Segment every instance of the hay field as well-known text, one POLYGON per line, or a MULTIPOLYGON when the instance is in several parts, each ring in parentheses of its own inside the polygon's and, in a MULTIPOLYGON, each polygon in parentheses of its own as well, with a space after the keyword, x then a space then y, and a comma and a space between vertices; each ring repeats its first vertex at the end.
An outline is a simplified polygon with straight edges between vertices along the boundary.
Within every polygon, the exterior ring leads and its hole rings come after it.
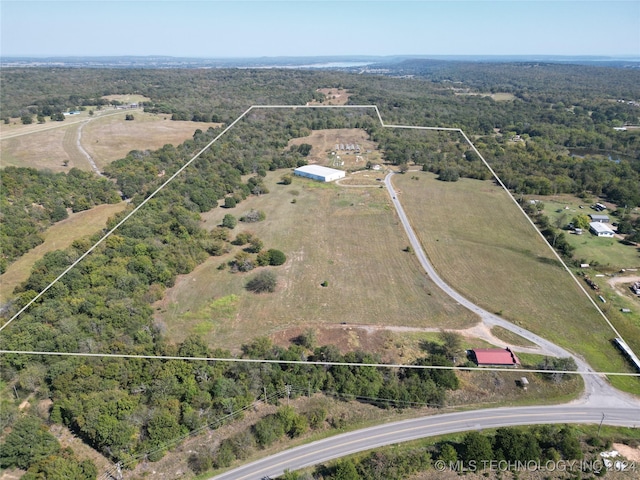
POLYGON ((171 121, 169 115, 157 115, 135 110, 99 111, 94 117, 90 117, 87 112, 82 112, 77 116, 67 118, 64 122, 50 122, 40 125, 13 125, 2 130, 2 166, 30 167, 50 170, 54 172, 65 172, 73 167, 89 171, 91 167, 87 159, 78 149, 76 145, 80 129, 81 144, 102 170, 110 162, 124 157, 131 150, 157 149, 169 143, 177 145, 192 137, 196 129, 205 130, 220 124, 195 122, 171 121), (126 114, 133 114, 135 119, 131 121, 125 121, 126 114), (68 166, 64 166, 64 161, 68 162, 68 166))
MULTIPOLYGON (((431 174, 420 172, 419 181, 400 175, 393 178, 405 210, 428 256, 441 276, 465 296, 490 311, 498 313, 507 319, 584 356, 597 369, 605 371, 628 371, 628 364, 610 343, 614 334, 566 271, 557 264, 549 249, 503 190, 489 181, 462 179, 457 182, 440 182, 431 174)), ((626 337, 637 349, 640 329, 635 329, 635 335, 631 336, 631 326, 625 325, 626 337)), ((625 384, 640 393, 637 379, 622 379, 617 385, 625 384)))
POLYGON ((211 127, 217 128, 221 124, 184 121, 172 121, 170 115, 146 113, 140 110, 123 110, 120 114, 102 118, 98 121, 93 121, 85 125, 82 132, 82 145, 101 169, 113 161, 124 157, 132 150, 153 150, 158 149, 167 144, 177 145, 193 137, 194 132, 198 129, 205 131, 211 127), (123 120, 127 114, 134 114, 134 121, 123 120))
POLYGON ((33 266, 45 253, 69 247, 77 239, 91 235, 105 228, 108 219, 125 208, 127 203, 121 202, 117 204, 106 204, 97 206, 89 210, 70 214, 68 218, 59 222, 52 226, 44 233, 45 242, 27 252, 15 262, 10 265, 5 273, 0 276, 0 303, 7 301, 16 287, 21 283, 27 280, 33 266))
POLYGON ((402 250, 409 243, 390 205, 386 190, 378 188, 351 188, 319 183, 296 177, 291 185, 276 184, 283 172, 269 172, 266 182, 271 193, 246 200, 233 209, 217 208, 203 215, 204 225, 213 229, 228 212, 238 217, 251 208, 263 210, 266 214, 266 221, 247 225, 240 222, 233 232, 252 231, 264 241, 265 248, 277 248, 286 253, 288 260, 282 267, 269 267, 278 273, 279 283, 276 293, 257 295, 247 292, 243 285, 255 272, 233 274, 216 268, 231 259, 239 247, 223 257, 212 257, 189 275, 182 276, 157 305, 156 317, 166 328, 170 338, 178 342, 191 332, 198 332, 213 346, 236 348, 259 335, 272 335, 287 330, 341 323, 430 327, 464 328, 476 323, 476 317, 439 292, 422 271, 413 255, 402 250), (329 287, 319 285, 326 280, 329 287))
POLYGON ((316 90, 326 96, 322 102, 313 101, 306 103, 309 105, 347 105, 349 98, 352 94, 347 91, 347 90, 339 88, 321 88, 316 90))

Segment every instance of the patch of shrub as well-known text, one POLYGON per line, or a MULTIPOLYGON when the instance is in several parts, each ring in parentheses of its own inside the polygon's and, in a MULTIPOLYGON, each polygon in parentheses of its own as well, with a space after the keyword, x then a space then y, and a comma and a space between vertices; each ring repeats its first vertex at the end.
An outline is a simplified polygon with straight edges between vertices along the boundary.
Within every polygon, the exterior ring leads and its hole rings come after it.
POLYGON ((277 277, 275 273, 271 271, 266 270, 258 273, 252 279, 247 282, 246 286, 247 290, 257 293, 274 292, 276 288, 277 282, 277 277))

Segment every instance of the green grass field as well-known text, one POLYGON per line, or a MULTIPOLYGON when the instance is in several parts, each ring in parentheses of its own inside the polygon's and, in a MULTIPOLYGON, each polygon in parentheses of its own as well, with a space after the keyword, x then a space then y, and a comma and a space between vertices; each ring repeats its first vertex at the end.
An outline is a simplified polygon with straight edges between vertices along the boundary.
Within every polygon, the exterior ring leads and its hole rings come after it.
POLYGON ((296 177, 290 186, 276 184, 283 172, 269 173, 266 182, 271 193, 249 198, 233 209, 216 208, 203 216, 205 227, 212 228, 219 224, 225 214, 231 213, 238 217, 252 208, 266 212, 266 221, 246 225, 240 222, 233 232, 252 231, 263 240, 265 247, 281 249, 289 258, 284 266, 272 267, 280 277, 276 293, 257 295, 246 292, 244 285, 254 272, 233 274, 226 270, 221 271, 216 268, 231 259, 239 247, 226 256, 212 257, 189 275, 180 278, 158 306, 157 317, 165 323, 171 339, 179 341, 191 332, 199 332, 214 346, 237 347, 257 336, 271 334, 295 327, 311 327, 342 323, 458 328, 470 326, 478 320, 475 316, 441 294, 421 270, 413 254, 403 251, 408 243, 392 209, 386 191, 381 188, 351 188, 319 183, 296 177), (329 282, 327 287, 320 286, 323 281, 329 282))
MULTIPOLYGON (((623 244, 618 238, 600 238, 588 232, 578 235, 565 231, 566 240, 575 248, 573 255, 575 259, 584 259, 584 263, 597 264, 604 270, 615 271, 625 268, 640 268, 640 248, 623 244)), ((543 213, 549 218, 551 225, 555 225, 557 220, 563 224, 568 224, 575 215, 599 213, 589 208, 585 201, 579 198, 567 195, 562 195, 555 197, 535 197, 543 201, 544 207, 543 213), (585 207, 580 209, 580 204, 585 207)), ((609 210, 602 212, 610 216, 612 223, 618 220, 612 216, 609 210)))
MULTIPOLYGON (((442 277, 464 295, 485 308, 581 355, 596 369, 604 371, 631 371, 631 367, 611 343, 614 334, 568 273, 558 265, 551 252, 506 193, 491 182, 465 179, 453 183, 437 181, 433 174, 419 173, 419 181, 400 175, 393 178, 400 192, 399 196, 428 256, 442 277)), ((612 319, 627 341, 636 351, 640 351, 640 329, 627 319, 619 320, 617 316, 612 319)), ((612 383, 621 388, 640 393, 640 382, 634 378, 613 378, 612 383)))

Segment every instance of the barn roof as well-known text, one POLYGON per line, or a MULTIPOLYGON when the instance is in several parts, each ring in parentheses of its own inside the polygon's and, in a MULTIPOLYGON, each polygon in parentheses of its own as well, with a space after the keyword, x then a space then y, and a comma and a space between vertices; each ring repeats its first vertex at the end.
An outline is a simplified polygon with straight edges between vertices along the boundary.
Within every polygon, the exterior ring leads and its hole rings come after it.
POLYGON ((604 233, 611 234, 615 233, 612 229, 605 225, 601 223, 597 222, 590 222, 590 227, 596 234, 600 234, 604 233))
POLYGON ((327 177, 326 176, 332 175, 338 172, 343 172, 343 171, 322 166, 318 165, 307 165, 296 168, 294 171, 297 172, 303 172, 315 175, 327 177))
POLYGON ((478 365, 508 365, 512 366, 521 364, 516 355, 508 348, 504 349, 476 349, 472 350, 473 354, 478 365))

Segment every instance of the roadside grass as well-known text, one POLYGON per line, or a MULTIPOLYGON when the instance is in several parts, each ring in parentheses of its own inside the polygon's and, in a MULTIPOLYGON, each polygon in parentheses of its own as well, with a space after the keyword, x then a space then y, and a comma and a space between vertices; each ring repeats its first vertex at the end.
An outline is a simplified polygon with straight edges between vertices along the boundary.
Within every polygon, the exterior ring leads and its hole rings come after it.
MULTIPOLYGON (((432 174, 420 173, 423 181, 412 183, 407 175, 394 176, 405 210, 428 256, 443 279, 472 301, 516 324, 524 327, 583 356, 597 371, 632 372, 627 360, 611 344, 614 333, 584 295, 575 282, 557 262, 549 249, 503 190, 489 181, 462 179, 457 182, 439 182, 432 174)), ((640 349, 640 329, 623 319, 621 323, 614 323, 636 351, 640 349)), ((640 383, 636 377, 612 377, 610 382, 620 388, 640 395, 640 383)))
POLYGON ((535 344, 524 338, 514 333, 499 326, 495 326, 491 328, 491 333, 496 337, 512 345, 528 347, 535 346, 535 344))
MULTIPOLYGON (((568 243, 576 248, 572 256, 577 259, 584 259, 587 264, 598 265, 598 269, 616 271, 625 268, 640 268, 640 248, 630 245, 626 245, 616 238, 600 238, 586 231, 581 235, 576 235, 567 230, 563 230, 568 243)), ((590 208, 588 203, 584 200, 570 195, 562 195, 551 197, 534 197, 544 203, 543 213, 549 218, 551 225, 555 226, 557 221, 561 221, 563 229, 576 215, 582 214, 586 215, 598 213, 590 208), (578 208, 582 204, 584 208, 578 208)), ((610 212, 606 211, 613 223, 618 219, 612 216, 610 212)))
POLYGON ((223 256, 210 258, 188 275, 179 277, 176 283, 156 305, 156 318, 165 326, 172 341, 179 342, 205 322, 210 322, 214 326, 202 337, 212 346, 236 349, 260 335, 271 335, 293 328, 343 323, 453 328, 464 328, 477 323, 477 317, 441 293, 421 270, 413 254, 403 250, 408 243, 389 202, 385 189, 346 188, 295 177, 292 185, 277 184, 282 175, 281 171, 269 173, 265 180, 271 193, 246 199, 233 209, 217 208, 202 215, 204 228, 214 229, 228 212, 239 217, 252 208, 266 212, 266 221, 246 225, 240 221, 232 233, 232 238, 242 231, 251 231, 263 241, 265 248, 281 249, 287 256, 287 262, 279 267, 270 267, 279 277, 276 293, 258 295, 247 292, 243 286, 255 272, 233 274, 217 267, 231 260, 240 247, 223 256), (234 310, 224 316, 211 316, 202 309, 213 301, 231 295, 237 295, 234 310), (327 288, 320 285, 325 281, 329 282, 327 288))
POLYGON ((125 208, 128 203, 122 202, 117 204, 108 204, 100 205, 85 211, 70 214, 68 218, 53 225, 44 233, 45 241, 40 245, 27 252, 15 262, 9 265, 5 273, 0 276, 0 304, 9 300, 15 288, 21 283, 27 280, 36 261, 43 257, 46 252, 67 248, 77 239, 94 234, 105 227, 108 219, 125 208))

